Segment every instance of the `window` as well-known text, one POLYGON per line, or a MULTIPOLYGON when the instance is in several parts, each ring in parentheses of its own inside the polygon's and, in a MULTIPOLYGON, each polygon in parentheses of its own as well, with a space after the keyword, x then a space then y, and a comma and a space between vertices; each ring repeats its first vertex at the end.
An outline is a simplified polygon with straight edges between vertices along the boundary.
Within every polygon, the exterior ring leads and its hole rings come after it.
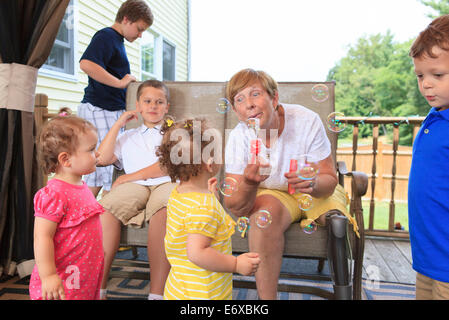
POLYGON ((164 41, 163 44, 163 80, 166 81, 174 81, 175 79, 175 63, 176 59, 175 54, 175 47, 168 43, 169 42, 164 41))
POLYGON ((162 80, 174 81, 176 72, 176 58, 175 51, 176 47, 167 41, 161 36, 155 33, 151 30, 144 32, 140 41, 141 47, 141 80, 155 79, 162 80))
POLYGON ((71 0, 68 6, 62 22, 59 28, 57 36, 50 54, 47 60, 43 66, 43 68, 54 72, 74 75, 74 11, 73 0, 71 0))
POLYGON ((141 66, 142 80, 155 79, 157 78, 155 67, 156 63, 155 47, 155 40, 156 36, 150 32, 144 32, 142 36, 141 43, 141 66))

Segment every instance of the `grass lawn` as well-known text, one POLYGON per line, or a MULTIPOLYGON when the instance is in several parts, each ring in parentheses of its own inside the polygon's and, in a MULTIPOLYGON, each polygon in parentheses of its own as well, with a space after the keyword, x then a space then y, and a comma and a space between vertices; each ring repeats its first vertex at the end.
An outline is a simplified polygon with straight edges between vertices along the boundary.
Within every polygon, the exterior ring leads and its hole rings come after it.
MULTIPOLYGON (((375 204, 374 225, 374 229, 388 230, 389 212, 389 202, 376 202, 375 204)), ((406 203, 395 203, 395 218, 394 222, 400 222, 404 229, 408 231, 408 209, 406 203)), ((365 229, 368 229, 369 224, 370 201, 363 201, 364 221, 365 229)))

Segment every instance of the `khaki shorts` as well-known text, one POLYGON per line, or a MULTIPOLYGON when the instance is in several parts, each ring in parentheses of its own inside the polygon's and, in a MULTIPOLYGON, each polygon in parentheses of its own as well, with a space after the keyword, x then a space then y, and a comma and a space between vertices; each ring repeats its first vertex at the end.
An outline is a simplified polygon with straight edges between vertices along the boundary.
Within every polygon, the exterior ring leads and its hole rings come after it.
POLYGON ((161 209, 167 206, 167 203, 172 190, 177 184, 169 182, 153 186, 145 186, 134 183, 129 183, 121 184, 114 188, 102 198, 99 202, 105 209, 121 221, 125 225, 141 227, 145 221, 149 221, 152 216, 161 209))
MULTIPOLYGON (((313 198, 313 205, 310 210, 304 211, 300 209, 298 199, 301 195, 301 193, 294 194, 292 195, 287 192, 278 190, 268 189, 259 189, 256 196, 267 195, 271 195, 277 199, 286 207, 289 212, 293 223, 302 220, 305 222, 310 219, 315 220, 330 210, 338 210, 345 215, 353 226, 355 232, 359 236, 356 220, 351 216, 347 209, 349 200, 345 191, 341 185, 338 184, 333 194, 327 198, 313 198)), ((303 227, 311 222, 310 221, 302 226, 303 227)))
POLYGON ((416 300, 449 300, 449 283, 445 282, 438 281, 430 278, 419 273, 417 273, 416 278, 416 300))

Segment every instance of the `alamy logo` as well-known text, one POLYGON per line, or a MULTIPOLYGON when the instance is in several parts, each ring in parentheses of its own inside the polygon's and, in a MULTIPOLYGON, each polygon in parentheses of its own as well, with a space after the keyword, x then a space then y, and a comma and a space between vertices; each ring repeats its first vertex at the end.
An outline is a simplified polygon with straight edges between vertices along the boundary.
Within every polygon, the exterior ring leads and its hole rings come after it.
POLYGON ((70 275, 66 278, 65 282, 67 289, 80 289, 80 273, 79 268, 75 265, 71 265, 66 268, 65 273, 70 275))
POLYGON ((66 10, 66 13, 67 17, 65 20, 65 25, 67 29, 68 30, 72 30, 74 27, 74 7, 73 5, 69 5, 66 10))
POLYGON ((380 282, 379 284, 380 278, 380 271, 378 267, 374 265, 368 265, 366 269, 366 272, 368 276, 368 278, 366 282, 366 288, 369 289, 379 289, 380 287, 380 282))

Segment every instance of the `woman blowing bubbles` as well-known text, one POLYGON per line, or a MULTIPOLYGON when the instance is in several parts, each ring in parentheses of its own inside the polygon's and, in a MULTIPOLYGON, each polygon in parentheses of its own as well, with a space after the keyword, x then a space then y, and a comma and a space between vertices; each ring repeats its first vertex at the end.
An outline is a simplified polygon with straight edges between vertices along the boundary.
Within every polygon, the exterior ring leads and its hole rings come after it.
POLYGON ((226 94, 240 122, 231 132, 226 147, 226 176, 237 180, 239 191, 224 200, 226 207, 237 216, 250 216, 250 226, 255 224, 253 213, 259 210, 268 210, 273 218, 269 228, 250 228, 249 235, 250 250, 259 253, 261 261, 256 276, 257 289, 260 299, 276 299, 278 279, 280 272, 284 247, 284 233, 292 222, 298 221, 303 218, 321 225, 326 223, 325 213, 331 210, 337 210, 348 217, 351 223, 356 224, 346 211, 346 196, 344 190, 339 185, 331 153, 331 146, 320 118, 316 113, 300 105, 281 104, 276 81, 263 71, 244 69, 233 76, 227 85, 226 94), (277 161, 271 161, 271 176, 259 174, 260 164, 249 161, 250 149, 248 141, 246 121, 251 118, 259 119, 260 128, 271 135, 264 138, 261 148, 268 151, 271 158, 277 161), (295 172, 290 173, 290 160, 298 154, 313 154, 318 163, 318 173, 312 180, 301 180, 295 172), (299 198, 303 193, 313 196, 313 208, 305 213, 299 206, 299 198), (293 189, 289 193, 289 184, 293 189), (242 153, 246 158, 241 160, 242 153), (272 131, 278 134, 272 135, 272 131))

